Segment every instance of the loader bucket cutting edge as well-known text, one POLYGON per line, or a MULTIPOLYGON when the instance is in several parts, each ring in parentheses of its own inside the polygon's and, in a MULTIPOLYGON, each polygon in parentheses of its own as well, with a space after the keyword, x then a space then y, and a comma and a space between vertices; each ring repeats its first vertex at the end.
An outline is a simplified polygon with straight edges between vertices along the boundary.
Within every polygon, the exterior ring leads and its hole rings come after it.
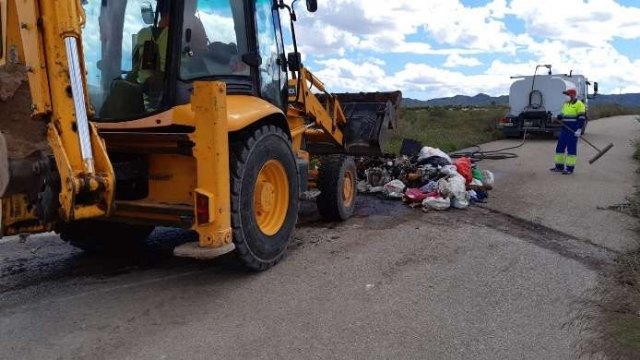
POLYGON ((369 156, 382 155, 387 139, 387 130, 396 128, 397 120, 397 112, 401 102, 402 95, 400 91, 393 92, 353 93, 342 93, 336 94, 342 106, 347 122, 345 129, 345 147, 348 155, 369 156))

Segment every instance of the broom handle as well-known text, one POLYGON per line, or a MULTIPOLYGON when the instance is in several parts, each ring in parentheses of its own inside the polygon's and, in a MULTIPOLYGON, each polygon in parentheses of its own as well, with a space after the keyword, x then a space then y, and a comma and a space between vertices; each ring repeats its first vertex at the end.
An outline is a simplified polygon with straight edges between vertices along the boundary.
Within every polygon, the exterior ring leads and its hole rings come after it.
MULTIPOLYGON (((593 148, 599 152, 600 152, 600 149, 598 148, 597 147, 582 136, 579 136, 579 138, 585 142, 593 148)), ((570 131, 575 133, 575 130, 572 129, 563 122, 560 121, 560 124, 565 128, 570 131)))

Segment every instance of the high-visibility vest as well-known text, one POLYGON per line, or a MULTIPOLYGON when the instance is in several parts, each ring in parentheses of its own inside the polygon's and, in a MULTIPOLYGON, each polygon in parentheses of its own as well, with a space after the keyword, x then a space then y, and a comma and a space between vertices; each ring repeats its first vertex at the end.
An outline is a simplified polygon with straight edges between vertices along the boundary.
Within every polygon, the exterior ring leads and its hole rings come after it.
POLYGON ((576 102, 570 102, 572 101, 565 102, 562 108, 563 121, 572 121, 583 120, 586 115, 586 108, 583 102, 579 100, 574 101, 576 102))
MULTIPOLYGON (((165 71, 169 28, 167 27, 163 28, 157 38, 153 37, 152 27, 148 27, 140 30, 137 35, 136 40, 136 46, 133 53, 140 63, 143 59, 144 49, 144 45, 146 41, 154 41, 158 47, 158 54, 160 62, 159 66, 159 70, 163 72, 165 71)), ((152 74, 152 70, 139 69, 137 79, 138 83, 143 84, 152 74)), ((140 66, 140 64, 135 64, 136 65, 140 66)))

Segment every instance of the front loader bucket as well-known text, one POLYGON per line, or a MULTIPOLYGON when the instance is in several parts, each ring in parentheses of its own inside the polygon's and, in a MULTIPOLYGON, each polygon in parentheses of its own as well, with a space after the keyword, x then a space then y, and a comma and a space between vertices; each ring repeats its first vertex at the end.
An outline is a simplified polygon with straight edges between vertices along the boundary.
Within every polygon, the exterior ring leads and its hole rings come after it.
POLYGON ((345 148, 348 154, 360 156, 374 156, 383 154, 387 138, 387 130, 396 128, 397 118, 397 112, 401 102, 402 95, 400 91, 393 92, 353 93, 343 93, 335 94, 340 102, 347 121, 344 131, 345 135, 345 148))

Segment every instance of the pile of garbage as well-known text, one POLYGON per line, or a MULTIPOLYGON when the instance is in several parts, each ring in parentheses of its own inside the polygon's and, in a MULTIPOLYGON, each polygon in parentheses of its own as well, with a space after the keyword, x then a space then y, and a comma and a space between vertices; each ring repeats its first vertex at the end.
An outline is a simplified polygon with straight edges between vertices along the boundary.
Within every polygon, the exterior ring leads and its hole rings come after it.
POLYGON ((389 198, 396 199, 401 199, 412 207, 422 207, 426 210, 446 210, 450 208, 464 209, 472 204, 485 202, 488 197, 488 192, 493 188, 494 176, 491 171, 481 169, 467 157, 454 159, 439 149, 430 147, 422 147, 418 155, 414 156, 405 155, 398 157, 385 156, 374 158, 362 158, 357 160, 358 174, 358 181, 357 185, 359 193, 380 193, 389 198))

